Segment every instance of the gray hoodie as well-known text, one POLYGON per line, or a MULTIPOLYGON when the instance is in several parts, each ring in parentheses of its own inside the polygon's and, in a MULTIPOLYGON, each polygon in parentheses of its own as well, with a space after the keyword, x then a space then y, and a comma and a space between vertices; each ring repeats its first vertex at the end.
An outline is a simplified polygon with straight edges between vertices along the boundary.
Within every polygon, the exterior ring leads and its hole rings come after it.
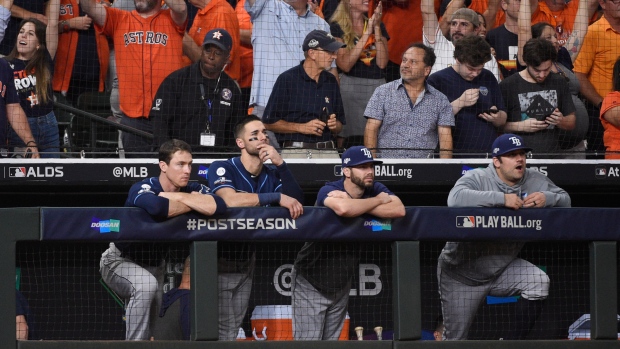
MULTIPOLYGON (((571 200, 568 194, 544 175, 535 170, 527 169, 521 181, 513 186, 509 186, 500 179, 492 162, 487 168, 471 170, 461 177, 449 193, 448 202, 448 207, 504 207, 504 194, 514 193, 524 198, 530 193, 541 192, 545 195, 546 200, 545 207, 571 207, 571 200)), ((525 242, 507 242, 447 242, 439 257, 439 267, 453 278, 468 285, 479 285, 491 281, 501 274, 506 267, 515 259, 525 242)))

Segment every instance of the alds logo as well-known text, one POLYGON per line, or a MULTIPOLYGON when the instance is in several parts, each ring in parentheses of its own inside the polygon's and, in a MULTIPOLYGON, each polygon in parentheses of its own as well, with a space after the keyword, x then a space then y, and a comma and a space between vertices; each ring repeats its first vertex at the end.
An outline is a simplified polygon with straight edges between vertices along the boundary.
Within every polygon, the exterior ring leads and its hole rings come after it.
POLYGON ((9 167, 9 177, 12 178, 59 178, 64 176, 63 167, 59 166, 55 167, 46 166, 44 167, 9 167))

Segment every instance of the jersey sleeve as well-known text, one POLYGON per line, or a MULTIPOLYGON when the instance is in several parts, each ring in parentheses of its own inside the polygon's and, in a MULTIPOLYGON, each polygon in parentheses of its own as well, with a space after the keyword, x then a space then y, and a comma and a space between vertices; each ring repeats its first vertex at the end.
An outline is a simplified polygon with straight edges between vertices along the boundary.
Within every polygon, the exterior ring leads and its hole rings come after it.
POLYGON ((189 193, 196 192, 202 194, 212 194, 210 188, 207 186, 203 184, 196 182, 189 182, 186 188, 187 192, 189 193))
POLYGON ((379 182, 375 182, 374 185, 374 196, 375 196, 381 193, 385 193, 389 195, 396 195, 391 191, 386 187, 386 186, 379 182))
POLYGON ((317 200, 315 206, 319 206, 323 207, 325 206, 324 202, 327 197, 327 195, 331 192, 335 190, 340 190, 335 186, 329 183, 328 183, 322 187, 319 191, 317 195, 317 200))
POLYGON ((236 169, 229 162, 225 161, 214 161, 209 167, 207 175, 209 186, 214 194, 215 193, 222 188, 231 188, 236 190, 233 179, 234 178, 236 169))
POLYGON ((95 28, 97 32, 100 32, 109 37, 113 36, 116 25, 117 19, 122 12, 121 10, 114 8, 105 7, 106 15, 106 19, 104 25, 101 27, 95 23, 95 28))
POLYGON ((303 206, 304 202, 304 195, 303 190, 300 186, 287 166, 286 162, 275 168, 281 181, 281 185, 278 186, 276 191, 292 197, 299 201, 303 206))
POLYGON ((150 184, 143 182, 135 184, 131 187, 128 198, 126 202, 126 206, 131 207, 138 207, 143 209, 153 216, 158 217, 165 218, 168 216, 169 204, 169 200, 157 195, 150 184))

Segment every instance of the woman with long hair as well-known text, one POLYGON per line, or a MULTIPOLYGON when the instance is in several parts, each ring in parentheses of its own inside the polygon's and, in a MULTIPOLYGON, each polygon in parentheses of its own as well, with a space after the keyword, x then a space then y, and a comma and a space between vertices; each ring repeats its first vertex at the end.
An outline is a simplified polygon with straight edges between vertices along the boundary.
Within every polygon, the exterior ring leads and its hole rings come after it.
POLYGON ((620 159, 620 56, 616 61, 613 68, 613 75, 612 79, 613 83, 613 91, 606 95, 601 106, 600 117, 601 122, 604 129, 603 140, 606 150, 605 159, 620 159))
MULTIPOLYGON (((341 0, 330 20, 330 32, 337 40, 345 43, 346 47, 341 48, 337 53, 336 63, 341 73, 340 78, 340 88, 345 112, 346 122, 339 136, 339 146, 362 144, 366 121, 364 114, 366 106, 376 87, 385 83, 385 69, 389 59, 387 46, 388 34, 382 22, 382 6, 380 1, 371 17, 367 17, 369 6, 367 0, 341 0)), ((326 111, 329 116, 331 111, 326 111)))
MULTIPOLYGON (((542 22, 531 25, 531 16, 519 16, 518 23, 518 64, 520 69, 525 65, 522 58, 523 47, 530 38, 541 38, 551 42, 558 53, 556 61, 552 64, 551 71, 563 77, 568 84, 575 110, 576 122, 573 130, 559 130, 556 136, 560 150, 566 153, 566 158, 585 158, 586 144, 585 140, 589 125, 588 111, 579 96, 580 85, 579 81, 573 72, 573 62, 577 56, 588 28, 588 1, 580 1, 572 33, 564 45, 560 46, 555 28, 548 23, 542 22)), ((531 13, 530 1, 521 1, 520 8, 520 13, 531 13)))
MULTIPOLYGON (((59 138, 57 121, 53 111, 53 96, 52 87, 53 61, 58 43, 58 20, 60 7, 59 0, 50 0, 47 26, 37 19, 31 18, 23 20, 20 24, 16 44, 9 55, 5 58, 13 69, 15 85, 20 101, 21 106, 26 114, 32 133, 42 158, 59 158, 59 138)), ((14 130, 9 129, 9 147, 17 150, 27 147, 14 130)))

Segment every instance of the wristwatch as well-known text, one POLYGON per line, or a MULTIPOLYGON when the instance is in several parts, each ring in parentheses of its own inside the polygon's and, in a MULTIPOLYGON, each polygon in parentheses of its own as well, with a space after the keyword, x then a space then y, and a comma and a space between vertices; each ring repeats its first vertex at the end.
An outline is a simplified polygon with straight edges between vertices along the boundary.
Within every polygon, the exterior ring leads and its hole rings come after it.
POLYGON ((61 22, 61 26, 63 34, 65 32, 66 32, 70 31, 70 27, 68 21, 65 20, 61 22))

